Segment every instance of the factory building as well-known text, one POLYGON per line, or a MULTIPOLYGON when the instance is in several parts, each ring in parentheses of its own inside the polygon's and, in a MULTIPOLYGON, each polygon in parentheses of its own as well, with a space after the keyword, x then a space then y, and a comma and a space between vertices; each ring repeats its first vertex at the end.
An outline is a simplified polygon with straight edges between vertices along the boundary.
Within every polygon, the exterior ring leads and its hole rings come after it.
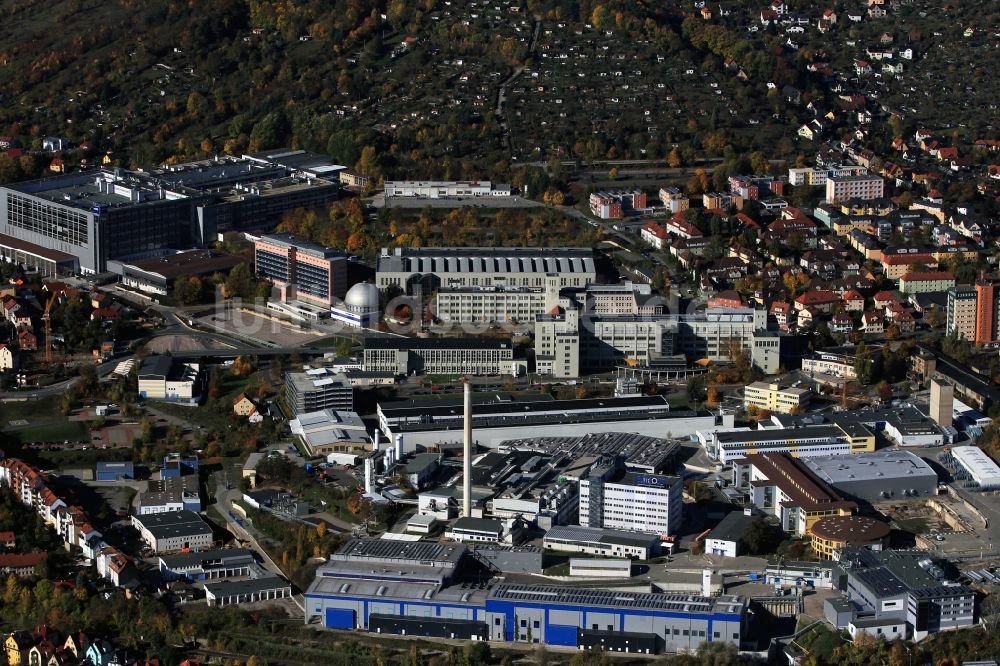
POLYGON ((765 512, 777 516, 782 529, 797 536, 811 535, 815 522, 830 516, 851 516, 857 508, 857 504, 842 497, 835 490, 813 474, 801 461, 786 454, 770 453, 749 454, 733 463, 735 487, 746 493, 751 504, 765 512))
POLYGON ((289 427, 292 434, 297 435, 310 456, 325 456, 336 453, 362 453, 372 449, 365 425, 359 416, 354 411, 341 411, 330 409, 324 409, 313 412, 299 413, 297 417, 289 422, 289 427))
POLYGON ((929 497, 937 494, 938 476, 926 462, 911 452, 898 450, 884 450, 847 456, 817 456, 802 458, 801 462, 817 477, 844 495, 856 500, 874 502, 909 497, 929 497))
POLYGON ((586 479, 581 479, 579 491, 580 511, 580 525, 591 527, 653 533, 666 536, 676 534, 682 522, 682 480, 677 477, 596 468, 586 479))
POLYGON ((132 524, 139 532, 141 539, 155 552, 166 552, 203 549, 214 545, 214 539, 211 527, 197 514, 189 510, 181 510, 132 517, 132 524))
POLYGON ((951 449, 950 454, 959 468, 969 480, 982 490, 991 490, 1000 488, 1000 466, 977 446, 959 446, 951 449))
MULTIPOLYGON (((495 396, 476 399, 472 421, 475 444, 494 449, 504 440, 544 437, 577 437, 587 434, 614 433, 622 432, 658 438, 683 437, 698 431, 718 427, 732 427, 733 415, 719 417, 708 412, 672 409, 662 396, 638 396, 568 400, 556 400, 548 396, 495 396)), ((380 403, 377 409, 381 432, 390 438, 403 433, 407 452, 413 452, 418 446, 428 448, 442 444, 462 441, 463 415, 460 400, 446 397, 433 402, 399 403, 380 403)))
POLYGON ((659 535, 583 526, 567 525, 551 527, 544 535, 543 544, 545 549, 562 552, 579 553, 607 557, 647 560, 660 554, 661 546, 659 535))
POLYGON ((875 451, 875 434, 863 425, 855 423, 844 423, 780 428, 763 428, 756 430, 719 430, 699 431, 698 436, 708 455, 724 464, 728 464, 751 453, 788 453, 797 457, 840 455, 875 451))
POLYGON ((859 621, 868 626, 889 626, 890 630, 881 634, 892 640, 891 627, 905 625, 905 634, 899 637, 918 641, 937 631, 973 626, 976 622, 976 596, 973 590, 948 578, 945 571, 928 552, 916 550, 905 551, 885 550, 877 552, 865 547, 850 547, 843 550, 833 569, 834 586, 846 595, 847 599, 832 599, 825 602, 824 615, 837 628, 847 628, 848 624, 859 621))
POLYGON ((486 582, 469 549, 461 544, 412 543, 351 540, 319 569, 304 598, 306 624, 318 618, 321 625, 331 628, 409 635, 432 636, 460 640, 487 640, 577 648, 610 643, 622 651, 647 654, 693 650, 706 641, 739 645, 748 634, 747 600, 736 596, 709 597, 573 588, 511 582, 486 582))
POLYGON ((182 579, 191 582, 250 576, 255 562, 252 551, 240 548, 227 548, 158 556, 158 567, 161 574, 166 580, 182 579))
POLYGON ((195 363, 184 363, 177 361, 168 355, 151 355, 144 359, 137 376, 138 395, 142 399, 159 400, 191 404, 197 404, 200 400, 203 387, 203 376, 199 365, 195 363))
POLYGON ((442 288, 507 287, 543 288, 548 275, 558 276, 560 287, 582 288, 597 280, 593 250, 585 248, 398 248, 393 252, 383 248, 376 265, 376 285, 382 290, 394 288, 408 294, 420 293, 429 294, 442 288))

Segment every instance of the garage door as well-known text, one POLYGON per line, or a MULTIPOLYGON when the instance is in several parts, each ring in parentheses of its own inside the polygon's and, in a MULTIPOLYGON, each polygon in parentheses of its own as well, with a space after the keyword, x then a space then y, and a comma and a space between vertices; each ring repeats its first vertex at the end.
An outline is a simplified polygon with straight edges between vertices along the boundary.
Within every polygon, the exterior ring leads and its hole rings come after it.
POLYGON ((575 647, 578 645, 578 627, 564 625, 546 624, 545 643, 552 645, 570 646, 575 647))
POLYGON ((351 629, 355 628, 355 611, 351 609, 328 608, 326 611, 325 626, 329 628, 351 629))

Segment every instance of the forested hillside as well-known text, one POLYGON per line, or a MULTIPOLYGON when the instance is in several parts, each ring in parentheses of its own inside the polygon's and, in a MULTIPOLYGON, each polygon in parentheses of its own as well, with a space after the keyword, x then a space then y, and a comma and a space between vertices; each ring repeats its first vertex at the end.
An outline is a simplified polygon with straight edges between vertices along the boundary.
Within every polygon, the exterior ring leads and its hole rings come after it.
MULTIPOLYGON (((503 177, 514 160, 629 158, 665 158, 676 147, 683 158, 747 149, 789 159, 802 151, 794 130, 812 115, 807 105, 818 101, 847 117, 859 104, 900 110, 902 130, 921 122, 954 123, 954 131, 970 141, 992 132, 996 113, 967 113, 955 99, 997 104, 985 67, 993 50, 988 31, 963 37, 963 27, 997 25, 997 3, 975 0, 942 5, 916 0, 889 17, 847 26, 820 35, 811 22, 800 37, 759 21, 764 0, 716 4, 709 19, 697 13, 692 2, 601 0, 145 0, 2 1, 5 20, 0 30, 0 130, 26 150, 39 149, 44 135, 64 136, 93 154, 109 150, 121 164, 138 165, 287 144, 324 152, 373 176, 503 177), (912 43, 918 54, 905 68, 923 81, 845 79, 856 94, 830 92, 831 73, 850 72, 858 49, 881 36, 899 46, 912 43), (954 39, 963 39, 962 49, 944 50, 954 39), (947 74, 969 70, 963 81, 947 74)), ((822 10, 816 2, 790 0, 787 6, 812 20, 822 10)), ((842 12, 866 4, 850 0, 830 4, 842 12)))

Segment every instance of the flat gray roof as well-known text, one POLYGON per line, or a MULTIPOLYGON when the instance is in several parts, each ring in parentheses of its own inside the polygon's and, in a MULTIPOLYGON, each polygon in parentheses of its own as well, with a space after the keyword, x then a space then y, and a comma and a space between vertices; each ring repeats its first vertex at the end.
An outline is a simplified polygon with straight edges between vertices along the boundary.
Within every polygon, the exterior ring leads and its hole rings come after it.
POLYGON ((869 453, 862 453, 849 456, 821 456, 802 458, 802 462, 818 477, 829 484, 852 483, 910 477, 933 479, 937 481, 937 475, 929 464, 911 452, 898 450, 886 450, 869 453))
POLYGON ((177 511, 136 516, 132 518, 141 524, 155 539, 164 539, 187 535, 212 535, 212 529, 199 515, 189 510, 177 511))
POLYGON ((579 543, 598 543, 622 545, 636 547, 649 547, 659 543, 658 535, 613 530, 584 526, 568 526, 555 526, 548 530, 545 536, 545 540, 569 541, 579 543))
POLYGON ((286 580, 278 576, 267 576, 259 578, 236 581, 229 580, 206 584, 204 587, 206 594, 214 598, 234 596, 284 588, 291 588, 291 584, 286 580))

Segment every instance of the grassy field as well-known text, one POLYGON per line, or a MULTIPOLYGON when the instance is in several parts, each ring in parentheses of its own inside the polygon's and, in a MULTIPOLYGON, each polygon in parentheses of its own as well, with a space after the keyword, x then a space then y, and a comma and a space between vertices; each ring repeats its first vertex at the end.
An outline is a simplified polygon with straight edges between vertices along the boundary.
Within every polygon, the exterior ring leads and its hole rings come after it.
POLYGON ((32 421, 31 425, 24 427, 8 428, 3 431, 22 444, 34 442, 55 442, 89 440, 88 431, 83 423, 54 419, 47 419, 42 421, 32 421))

